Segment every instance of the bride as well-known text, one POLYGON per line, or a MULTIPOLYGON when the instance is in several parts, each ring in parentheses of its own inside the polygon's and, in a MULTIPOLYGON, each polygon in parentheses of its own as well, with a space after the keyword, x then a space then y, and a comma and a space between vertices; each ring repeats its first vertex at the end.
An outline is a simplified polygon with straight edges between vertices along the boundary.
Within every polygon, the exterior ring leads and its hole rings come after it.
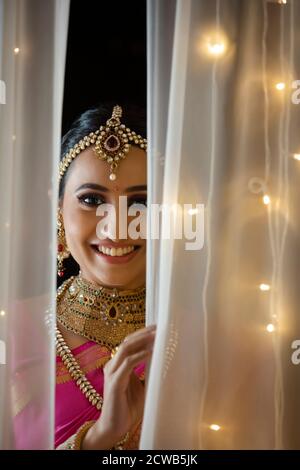
MULTIPOLYGON (((56 362, 56 394, 55 449, 138 449, 145 397, 144 380, 145 369, 150 362, 155 334, 155 326, 145 327, 145 296, 146 238, 119 237, 119 223, 115 228, 108 212, 108 224, 96 227, 101 219, 97 211, 102 205, 110 204, 118 215, 120 209, 119 196, 127 196, 127 209, 137 207, 142 213, 147 203, 146 153, 145 124, 137 109, 123 109, 117 105, 112 108, 102 106, 86 111, 73 125, 63 138, 59 177, 58 240, 58 275, 65 279, 58 289, 57 295, 56 362), (77 262, 78 268, 76 275, 67 277, 63 262, 69 257, 77 262)), ((128 224, 133 219, 129 215, 128 224)))

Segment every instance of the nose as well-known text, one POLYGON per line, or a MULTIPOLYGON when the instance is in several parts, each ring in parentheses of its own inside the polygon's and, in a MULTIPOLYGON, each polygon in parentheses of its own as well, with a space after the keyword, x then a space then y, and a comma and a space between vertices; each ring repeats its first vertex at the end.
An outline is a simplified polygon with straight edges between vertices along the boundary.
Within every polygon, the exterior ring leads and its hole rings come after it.
POLYGON ((118 196, 112 203, 99 206, 97 210, 97 214, 102 216, 100 220, 97 225, 97 234, 98 238, 103 239, 109 239, 115 242, 119 242, 120 238, 121 240, 127 239, 127 203, 126 197, 122 200, 122 195, 119 199, 118 196))

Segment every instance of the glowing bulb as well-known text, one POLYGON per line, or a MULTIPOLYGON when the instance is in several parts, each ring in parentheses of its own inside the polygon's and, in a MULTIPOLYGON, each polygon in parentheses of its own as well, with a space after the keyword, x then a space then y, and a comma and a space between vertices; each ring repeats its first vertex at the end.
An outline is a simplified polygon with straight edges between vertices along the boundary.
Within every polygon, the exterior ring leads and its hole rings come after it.
POLYGON ((287 4, 287 0, 278 0, 278 3, 281 4, 287 4))
POLYGON ((294 154, 293 157, 295 160, 300 161, 300 154, 294 154))
POLYGON ((263 203, 266 205, 270 204, 271 200, 269 196, 268 195, 264 195, 263 198, 263 203))
POLYGON ((20 49, 17 47, 14 48, 14 53, 17 54, 20 52, 20 49))
POLYGON ((261 291, 269 291, 270 289, 270 285, 268 284, 261 283, 259 287, 261 291))
POLYGON ((281 91, 285 89, 285 83, 281 82, 280 82, 275 85, 275 86, 277 90, 281 91))
POLYGON ((225 50, 225 44, 221 42, 217 43, 209 43, 208 46, 208 50, 210 54, 217 56, 223 54, 225 50))
POLYGON ((3 310, 1 310, 0 313, 1 316, 5 316, 5 311, 3 310))
POLYGON ((216 431, 218 431, 222 428, 217 424, 211 424, 210 427, 211 430, 216 431))
POLYGON ((194 215, 198 213, 198 209, 196 208, 194 209, 189 209, 188 212, 189 215, 194 215))
POLYGON ((270 323, 270 324, 267 325, 266 330, 270 333, 274 332, 275 328, 275 327, 274 325, 270 323))

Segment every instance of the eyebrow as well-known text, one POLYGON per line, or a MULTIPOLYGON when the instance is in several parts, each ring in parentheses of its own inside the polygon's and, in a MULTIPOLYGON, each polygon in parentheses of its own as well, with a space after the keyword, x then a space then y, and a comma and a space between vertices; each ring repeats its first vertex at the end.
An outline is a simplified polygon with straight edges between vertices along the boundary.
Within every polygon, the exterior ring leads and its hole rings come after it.
MULTIPOLYGON (((109 192, 109 189, 101 185, 94 183, 85 183, 77 188, 76 191, 76 192, 83 189, 89 189, 98 190, 104 192, 109 192)), ((147 189, 147 185, 135 185, 137 186, 132 186, 125 189, 125 192, 144 191, 148 190, 147 189)))

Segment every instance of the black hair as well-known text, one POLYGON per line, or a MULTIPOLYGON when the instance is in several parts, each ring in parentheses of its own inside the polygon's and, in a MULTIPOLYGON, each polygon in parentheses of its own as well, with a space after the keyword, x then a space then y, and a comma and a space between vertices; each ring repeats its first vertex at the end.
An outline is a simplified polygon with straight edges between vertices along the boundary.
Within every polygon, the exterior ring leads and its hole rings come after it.
MULTIPOLYGON (((121 121, 123 123, 132 130, 146 139, 146 110, 140 106, 133 104, 127 104, 106 102, 106 103, 95 106, 82 113, 73 123, 68 131, 62 138, 60 159, 62 160, 66 153, 77 143, 91 132, 95 132, 101 125, 105 125, 106 121, 111 117, 113 108, 117 104, 121 106, 123 111, 121 121)), ((59 189, 59 199, 62 200, 64 193, 67 174, 72 162, 60 182, 59 189)))

